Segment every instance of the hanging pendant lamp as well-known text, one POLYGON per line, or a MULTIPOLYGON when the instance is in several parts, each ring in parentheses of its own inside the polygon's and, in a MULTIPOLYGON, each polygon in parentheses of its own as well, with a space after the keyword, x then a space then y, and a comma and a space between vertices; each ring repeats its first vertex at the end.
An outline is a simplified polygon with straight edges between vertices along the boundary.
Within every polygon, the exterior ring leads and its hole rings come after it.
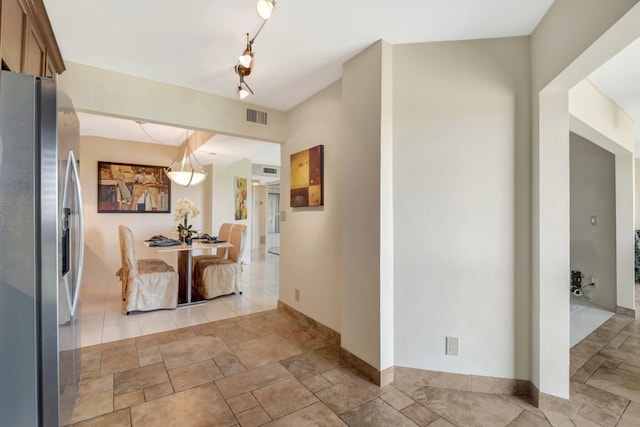
POLYGON ((169 167, 164 170, 169 179, 176 184, 185 187, 198 185, 204 181, 207 175, 204 169, 198 161, 189 145, 188 138, 187 138, 180 148, 178 154, 169 167))

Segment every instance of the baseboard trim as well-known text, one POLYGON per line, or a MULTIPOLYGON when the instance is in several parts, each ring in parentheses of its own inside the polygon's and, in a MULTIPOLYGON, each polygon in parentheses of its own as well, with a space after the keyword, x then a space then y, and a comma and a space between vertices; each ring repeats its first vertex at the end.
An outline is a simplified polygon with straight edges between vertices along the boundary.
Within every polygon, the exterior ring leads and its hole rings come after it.
POLYGON ((560 414, 568 417, 572 417, 572 406, 570 400, 540 392, 532 382, 529 382, 529 396, 533 405, 540 409, 560 414))
POLYGON ((465 391, 523 396, 528 397, 533 405, 539 408, 571 417, 571 404, 569 400, 539 392, 536 386, 529 380, 521 380, 434 371, 406 367, 392 366, 381 371, 347 350, 341 346, 341 334, 279 300, 277 308, 293 317, 301 323, 326 338, 333 344, 337 346, 341 360, 371 381, 376 385, 381 387, 394 382, 418 388, 426 386, 465 391))
POLYGON ((635 319, 636 317, 636 311, 635 309, 631 309, 619 306, 617 306, 616 309, 616 314, 630 317, 635 319))
POLYGON ((302 324, 326 338, 332 343, 338 346, 341 344, 341 337, 340 333, 326 326, 321 323, 288 305, 279 300, 278 301, 277 308, 292 316, 302 324))
POLYGON ((467 391, 497 394, 503 394, 525 396, 529 396, 529 380, 520 380, 462 374, 426 370, 414 368, 395 366, 395 382, 414 387, 421 387, 425 386, 450 389, 462 391, 467 391))

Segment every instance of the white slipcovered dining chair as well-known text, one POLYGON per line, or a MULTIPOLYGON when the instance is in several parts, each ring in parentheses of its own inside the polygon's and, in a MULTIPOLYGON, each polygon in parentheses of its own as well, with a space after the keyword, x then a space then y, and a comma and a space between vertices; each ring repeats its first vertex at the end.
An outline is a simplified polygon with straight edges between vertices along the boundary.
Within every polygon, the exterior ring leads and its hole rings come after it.
MULTIPOLYGON (((203 260, 226 259, 227 257, 228 248, 218 248, 215 254, 208 254, 198 255, 193 257, 193 266, 195 267, 198 261, 203 260)), ((217 237, 218 240, 227 241, 229 240, 230 232, 233 225, 232 223, 224 223, 220 226, 217 237)))
POLYGON ((172 267, 160 259, 146 259, 136 260, 132 232, 127 226, 119 225, 119 235, 122 264, 120 275, 122 282, 123 302, 124 312, 128 314, 133 311, 147 311, 159 309, 172 309, 177 307, 179 282, 178 275, 172 267))
POLYGON ((193 288, 194 294, 201 298, 208 299, 233 293, 242 293, 242 285, 241 281, 242 263, 241 259, 244 249, 246 237, 246 225, 234 224, 231 229, 229 241, 233 246, 228 249, 228 257, 225 259, 204 258, 197 261, 194 268, 194 275, 193 288))

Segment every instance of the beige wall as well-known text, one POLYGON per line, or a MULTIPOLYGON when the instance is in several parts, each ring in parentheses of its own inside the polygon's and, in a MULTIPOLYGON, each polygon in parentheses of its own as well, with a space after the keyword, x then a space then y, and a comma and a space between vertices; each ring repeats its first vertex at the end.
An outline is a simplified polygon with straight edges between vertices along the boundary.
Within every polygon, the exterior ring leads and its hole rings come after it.
POLYGON ((167 124, 197 130, 201 130, 277 142, 284 140, 285 121, 283 112, 262 107, 257 107, 250 104, 193 90, 78 64, 65 62, 67 70, 58 78, 73 101, 75 108, 79 111, 167 124), (246 108, 252 108, 268 113, 268 126, 246 121, 246 108))
POLYGON ((530 143, 529 38, 515 38, 402 45, 394 46, 394 180, 395 284, 395 364, 422 369, 509 378, 528 379, 530 375, 529 246, 530 143), (445 336, 459 337, 460 353, 457 357, 445 354, 445 336))
POLYGON ((341 101, 341 83, 338 82, 321 91, 289 112, 288 120, 290 124, 289 137, 281 147, 281 182, 280 205, 281 214, 280 233, 280 282, 279 299, 334 330, 341 331, 341 303, 343 238, 341 219, 343 205, 342 186, 342 152, 350 147, 344 135, 343 109, 341 101), (324 143, 324 207, 290 209, 290 154, 324 143), (295 300, 295 289, 300 289, 300 301, 295 300))
POLYGON ((251 203, 252 199, 253 186, 251 185, 252 171, 252 165, 249 160, 245 159, 227 166, 217 166, 213 168, 212 185, 213 185, 212 200, 212 226, 211 233, 216 234, 221 224, 227 222, 247 225, 247 232, 244 252, 242 258, 245 263, 249 263, 251 258, 252 238, 253 227, 252 226, 253 207, 251 203), (235 220, 235 206, 234 179, 235 177, 247 179, 247 206, 248 214, 246 220, 235 220))
POLYGON ((118 224, 128 225, 134 234, 136 257, 141 258, 161 258, 175 266, 177 258, 175 254, 160 254, 155 250, 144 245, 143 240, 157 234, 171 236, 177 226, 173 218, 176 203, 180 198, 187 197, 201 208, 201 214, 191 222, 196 228, 206 223, 211 214, 207 207, 207 184, 189 188, 171 185, 171 213, 97 213, 97 161, 105 161, 168 166, 176 155, 177 147, 106 139, 93 137, 80 137, 80 174, 85 214, 85 259, 83 282, 87 285, 105 283, 119 283, 115 273, 121 266, 118 233, 118 224))

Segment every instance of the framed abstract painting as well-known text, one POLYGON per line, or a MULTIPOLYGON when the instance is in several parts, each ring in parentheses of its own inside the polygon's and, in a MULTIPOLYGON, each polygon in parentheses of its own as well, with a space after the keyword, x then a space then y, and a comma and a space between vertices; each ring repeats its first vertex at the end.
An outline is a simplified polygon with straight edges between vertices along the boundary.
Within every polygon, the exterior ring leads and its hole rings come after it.
POLYGON ((234 186, 235 208, 235 220, 246 220, 248 216, 247 213, 247 179, 245 178, 234 177, 234 186))
POLYGON ((290 180, 291 184, 290 195, 290 207, 312 207, 324 205, 323 192, 323 145, 319 145, 303 151, 290 155, 290 180))
POLYGON ((102 162, 98 161, 98 188, 98 201, 97 205, 98 213, 169 213, 170 205, 171 182, 166 175, 162 166, 141 165, 137 164, 102 162))

